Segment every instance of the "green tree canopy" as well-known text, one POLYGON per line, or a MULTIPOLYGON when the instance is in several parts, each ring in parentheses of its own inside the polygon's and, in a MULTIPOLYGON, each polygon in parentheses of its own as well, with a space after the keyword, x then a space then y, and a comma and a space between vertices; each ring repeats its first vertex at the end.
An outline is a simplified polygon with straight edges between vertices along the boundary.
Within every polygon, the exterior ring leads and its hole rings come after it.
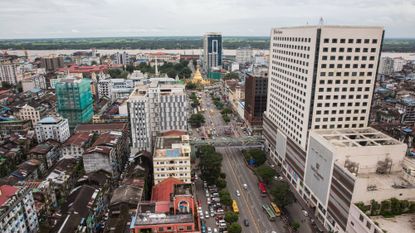
POLYGON ((234 79, 239 80, 239 74, 235 72, 231 72, 226 74, 225 75, 223 79, 226 80, 234 79))
POLYGON ((226 218, 224 218, 226 222, 231 224, 232 223, 237 222, 239 217, 238 214, 237 214, 233 212, 228 211, 227 213, 226 211, 225 217, 226 218))
POLYGON ((254 159, 255 160, 255 164, 256 166, 260 166, 266 162, 266 156, 265 152, 260 149, 256 148, 252 148, 254 149, 250 149, 244 152, 244 156, 247 161, 254 159))
POLYGON ((281 181, 274 181, 271 186, 271 189, 270 193, 272 196, 277 205, 283 208, 284 208, 288 205, 294 202, 295 198, 293 194, 290 190, 289 188, 289 184, 286 183, 281 181))
POLYGON ((242 231, 242 227, 237 223, 235 222, 231 224, 228 230, 229 233, 241 233, 242 231))
POLYGON ((261 165, 261 166, 256 168, 255 171, 256 174, 261 178, 264 183, 269 184, 270 182, 276 174, 276 171, 270 167, 266 165, 261 165))
POLYGON ((221 204, 225 205, 226 206, 230 206, 232 202, 232 200, 229 192, 225 189, 223 191, 222 189, 219 193, 220 200, 221 204))
POLYGON ((201 171, 201 178, 205 181, 206 181, 208 185, 212 185, 216 183, 219 178, 221 170, 222 156, 220 153, 215 152, 211 153, 206 153, 206 152, 200 154, 200 159, 199 168, 201 171))
POLYGON ((205 117, 200 113, 195 113, 197 114, 192 114, 190 118, 189 117, 189 122, 192 126, 197 128, 201 126, 204 122, 205 124, 205 117))

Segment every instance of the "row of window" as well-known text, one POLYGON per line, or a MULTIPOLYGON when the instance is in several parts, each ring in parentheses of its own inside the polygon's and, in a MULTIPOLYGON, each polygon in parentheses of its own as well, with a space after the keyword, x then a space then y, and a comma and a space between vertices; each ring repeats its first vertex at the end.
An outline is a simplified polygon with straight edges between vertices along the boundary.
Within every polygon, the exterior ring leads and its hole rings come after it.
POLYGON ((340 89, 343 92, 355 92, 353 91, 362 92, 364 90, 365 92, 369 92, 370 91, 370 87, 364 87, 366 88, 360 87, 341 87, 343 88, 338 87, 332 88, 334 87, 329 87, 325 88, 321 87, 317 90, 319 90, 319 92, 340 92, 340 89))
MULTIPOLYGON (((341 47, 339 48, 335 47, 331 47, 329 50, 329 47, 323 47, 323 52, 342 52, 349 52, 349 53, 353 52, 357 53, 362 52, 366 53, 369 52, 369 48, 350 48, 350 47, 346 49, 347 48, 341 47)), ((376 51, 376 48, 370 48, 370 52, 373 53, 377 52, 376 51)))
POLYGON ((347 40, 348 45, 349 44, 354 44, 352 43, 361 44, 363 42, 365 44, 369 44, 371 41, 373 45, 378 43, 378 40, 376 39, 350 39, 352 38, 348 39, 342 38, 341 39, 335 38, 326 38, 322 41, 325 43, 338 43, 345 44, 347 40))
MULTIPOLYGON (((289 56, 302 58, 307 59, 311 58, 310 57, 310 55, 305 53, 291 51, 285 50, 273 49, 273 52, 279 54, 287 55, 289 56)), ((274 56, 276 55, 272 56, 275 58, 274 56)))
POLYGON ((273 47, 276 48, 276 47, 279 48, 291 49, 295 50, 304 51, 310 51, 310 46, 299 45, 289 44, 281 43, 283 44, 277 43, 273 43, 273 47))
POLYGON ((311 42, 311 38, 297 37, 274 37, 273 39, 276 41, 282 41, 299 42, 311 42))
MULTIPOLYGON (((352 60, 352 56, 336 56, 332 55, 332 56, 323 55, 322 58, 323 61, 329 60, 334 61, 337 59, 339 61, 344 61, 342 60, 350 61, 352 60)), ((359 61, 359 60, 363 61, 367 61, 369 59, 370 61, 374 61, 375 60, 375 56, 353 56, 353 60, 355 61, 359 61)))
POLYGON ((330 69, 336 68, 341 69, 345 68, 347 69, 352 68, 356 69, 359 68, 359 64, 360 64, 360 68, 363 69, 369 68, 370 69, 374 68, 374 64, 369 63, 367 64, 363 63, 349 64, 341 64, 343 63, 335 64, 329 64, 323 63, 322 65, 321 63, 321 68, 325 69, 326 68, 332 68, 330 69))

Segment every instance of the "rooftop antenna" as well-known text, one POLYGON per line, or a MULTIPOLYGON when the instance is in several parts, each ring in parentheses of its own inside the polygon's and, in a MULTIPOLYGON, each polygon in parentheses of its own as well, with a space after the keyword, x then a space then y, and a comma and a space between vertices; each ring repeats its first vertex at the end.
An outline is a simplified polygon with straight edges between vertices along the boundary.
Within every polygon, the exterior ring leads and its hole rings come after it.
POLYGON ((324 25, 324 21, 323 17, 320 17, 319 24, 320 26, 324 25))

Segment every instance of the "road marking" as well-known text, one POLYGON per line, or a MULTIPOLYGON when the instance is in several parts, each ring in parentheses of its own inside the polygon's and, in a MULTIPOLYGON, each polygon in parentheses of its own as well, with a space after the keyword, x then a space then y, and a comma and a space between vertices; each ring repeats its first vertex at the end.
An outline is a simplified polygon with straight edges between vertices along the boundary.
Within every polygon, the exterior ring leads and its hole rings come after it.
MULTIPOLYGON (((232 166, 231 165, 229 160, 227 160, 228 167, 232 168, 230 169, 233 175, 236 180, 237 185, 239 188, 240 190, 241 185, 232 166)), ((248 208, 249 214, 251 215, 251 219, 253 219, 254 220, 254 224, 256 229, 256 232, 260 233, 258 226, 257 221, 255 221, 254 215, 253 216, 251 208, 248 208)), ((240 192, 242 197, 244 200, 247 207, 249 207, 248 203, 243 192, 240 192)), ((229 149, 225 149, 226 153, 227 152, 231 151, 229 149)))

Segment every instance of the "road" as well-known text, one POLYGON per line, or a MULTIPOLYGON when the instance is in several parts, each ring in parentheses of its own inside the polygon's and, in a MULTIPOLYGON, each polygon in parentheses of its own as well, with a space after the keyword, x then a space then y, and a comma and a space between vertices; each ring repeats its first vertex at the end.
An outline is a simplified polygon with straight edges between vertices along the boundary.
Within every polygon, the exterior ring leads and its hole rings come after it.
POLYGON ((265 213, 262 209, 262 205, 270 202, 268 197, 261 197, 258 187, 258 183, 257 178, 252 171, 248 169, 244 163, 242 154, 238 149, 230 148, 217 148, 217 151, 223 154, 222 171, 226 173, 227 187, 233 199, 237 200, 240 211, 238 223, 243 227, 243 232, 258 233, 270 233, 273 231, 280 233, 288 232, 284 229, 284 224, 280 218, 277 218, 275 222, 269 221, 265 213), (248 219, 250 226, 246 228, 243 223, 243 219, 248 219), (247 184, 248 188, 247 190, 243 190, 243 184, 247 184), (237 197, 236 190, 240 191, 240 197, 237 197))

